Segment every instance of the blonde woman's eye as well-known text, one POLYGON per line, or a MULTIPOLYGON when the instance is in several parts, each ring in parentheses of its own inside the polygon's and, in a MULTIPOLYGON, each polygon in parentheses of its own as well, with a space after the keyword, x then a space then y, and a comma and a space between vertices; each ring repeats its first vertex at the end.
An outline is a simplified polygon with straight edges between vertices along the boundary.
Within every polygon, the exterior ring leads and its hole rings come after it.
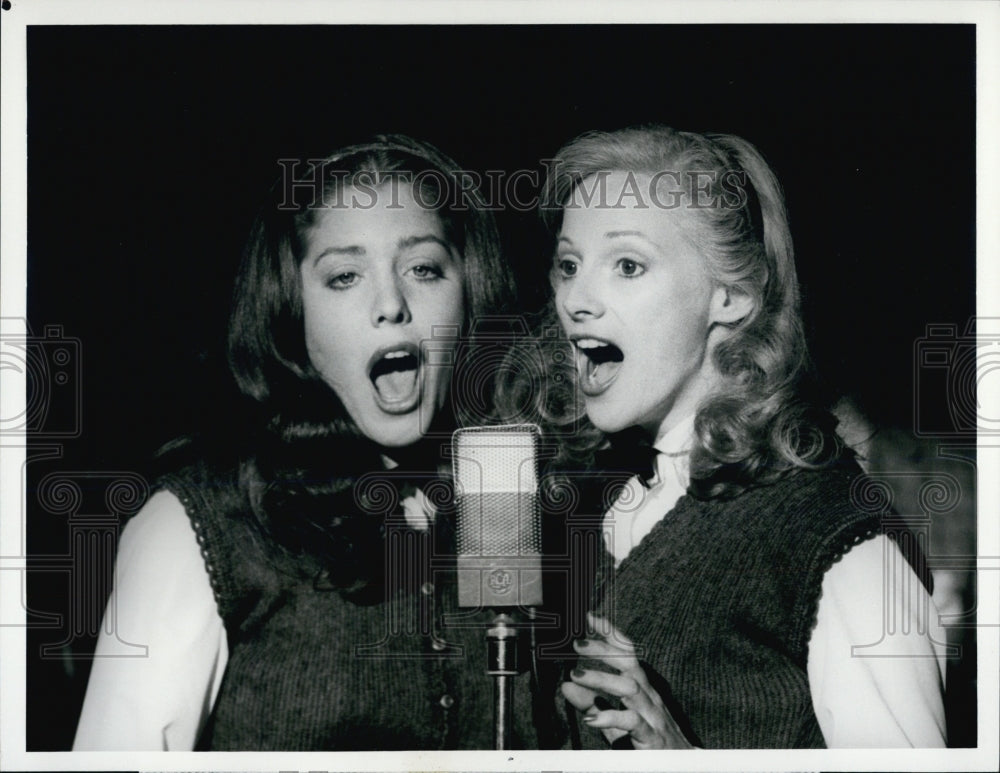
POLYGON ((327 286, 333 289, 345 289, 353 285, 358 281, 359 277, 356 272, 344 272, 332 276, 326 281, 327 286))
POLYGON ((623 276, 629 278, 634 278, 642 275, 645 271, 645 267, 639 263, 631 259, 623 258, 618 261, 616 267, 619 273, 623 276))
POLYGON ((575 261, 564 259, 557 259, 555 262, 558 273, 564 278, 568 278, 576 275, 578 268, 577 264, 575 261))

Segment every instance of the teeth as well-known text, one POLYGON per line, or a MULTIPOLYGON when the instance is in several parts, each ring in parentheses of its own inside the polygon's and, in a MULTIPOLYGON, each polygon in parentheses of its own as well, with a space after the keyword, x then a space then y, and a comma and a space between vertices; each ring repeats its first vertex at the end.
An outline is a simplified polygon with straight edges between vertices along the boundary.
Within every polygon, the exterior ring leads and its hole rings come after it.
POLYGON ((408 356, 408 352, 404 350, 398 350, 387 353, 384 357, 386 359, 392 359, 404 357, 408 356))
POLYGON ((574 342, 578 348, 585 349, 594 349, 608 346, 608 343, 594 339, 579 339, 574 342))

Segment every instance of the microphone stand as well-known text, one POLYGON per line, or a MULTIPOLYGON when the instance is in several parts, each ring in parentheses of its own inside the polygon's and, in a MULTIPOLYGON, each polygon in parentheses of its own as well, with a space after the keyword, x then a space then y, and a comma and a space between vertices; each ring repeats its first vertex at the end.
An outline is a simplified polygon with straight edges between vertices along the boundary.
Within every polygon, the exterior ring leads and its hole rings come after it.
POLYGON ((513 618, 501 612, 494 618, 486 635, 487 641, 487 674, 494 678, 494 734, 496 750, 506 750, 510 748, 511 736, 513 681, 517 674, 517 634, 513 618))

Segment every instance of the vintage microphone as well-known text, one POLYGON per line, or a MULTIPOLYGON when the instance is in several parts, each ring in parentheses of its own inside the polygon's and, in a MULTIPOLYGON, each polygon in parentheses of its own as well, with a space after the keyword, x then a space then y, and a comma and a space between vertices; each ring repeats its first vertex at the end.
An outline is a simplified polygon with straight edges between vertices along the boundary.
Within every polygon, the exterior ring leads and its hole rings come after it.
POLYGON ((508 613, 517 608, 529 608, 542 604, 542 555, 540 510, 538 498, 538 450, 541 433, 536 425, 523 424, 497 427, 476 427, 457 430, 453 435, 452 449, 457 513, 457 544, 458 602, 461 607, 490 607, 498 612, 487 633, 487 674, 494 678, 494 717, 495 749, 509 749, 510 743, 513 679, 517 673, 517 631, 514 617, 508 613))

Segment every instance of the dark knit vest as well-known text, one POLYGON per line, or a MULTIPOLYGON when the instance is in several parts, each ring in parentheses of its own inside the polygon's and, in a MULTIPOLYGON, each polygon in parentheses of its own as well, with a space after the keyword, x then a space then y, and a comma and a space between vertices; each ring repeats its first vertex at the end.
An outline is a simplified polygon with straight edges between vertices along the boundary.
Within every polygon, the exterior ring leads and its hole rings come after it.
MULTIPOLYGON (((806 670, 809 639, 814 626, 823 575, 849 548, 881 531, 881 517, 852 506, 852 486, 860 472, 853 463, 821 472, 800 471, 776 483, 750 490, 730 500, 700 501, 686 494, 615 570, 612 557, 603 551, 598 563, 594 608, 636 643, 643 666, 691 741, 706 748, 796 748, 825 746, 813 709, 806 670)), ((607 748, 601 737, 582 728, 583 745, 607 748)))
MULTIPOLYGON (((398 581, 390 577, 374 598, 352 600, 325 582, 322 568, 307 558, 282 555, 251 524, 248 505, 231 473, 218 474, 200 465, 163 478, 160 484, 180 498, 196 532, 228 639, 229 659, 221 688, 198 748, 221 750, 397 750, 493 748, 492 681, 486 674, 485 625, 492 615, 454 608, 454 574, 447 556, 432 547, 430 534, 410 529, 401 515, 386 515, 385 564, 394 570, 407 566, 415 572, 398 581)), ((514 748, 536 748, 540 742, 534 726, 526 674, 515 685, 514 748)))

